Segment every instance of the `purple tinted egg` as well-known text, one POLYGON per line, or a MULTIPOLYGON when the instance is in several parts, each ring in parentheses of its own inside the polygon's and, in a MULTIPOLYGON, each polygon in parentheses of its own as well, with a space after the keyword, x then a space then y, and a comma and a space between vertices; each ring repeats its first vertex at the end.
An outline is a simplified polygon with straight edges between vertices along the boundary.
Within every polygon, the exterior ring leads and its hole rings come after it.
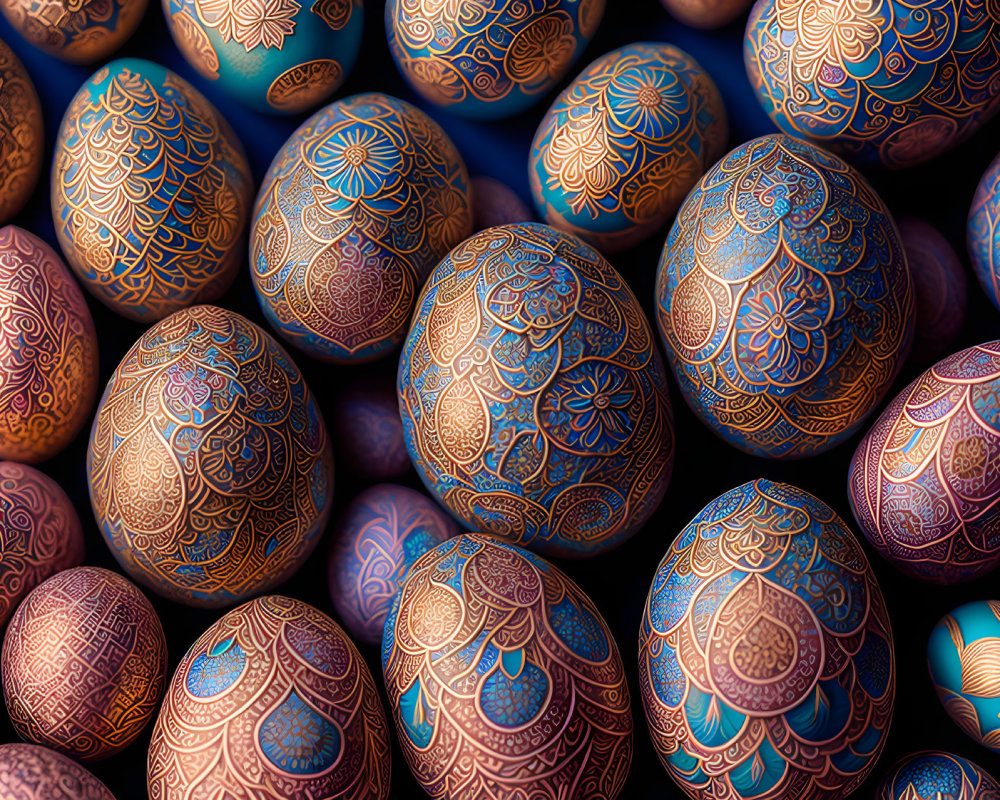
POLYGON ((474 230, 478 231, 504 224, 533 221, 534 216, 513 190, 499 181, 486 176, 478 176, 471 179, 472 186, 474 230))
POLYGON ((338 459, 349 466, 352 473, 362 479, 377 481, 399 478, 409 470, 411 463, 405 442, 393 375, 368 375, 350 383, 335 400, 333 423, 338 459))

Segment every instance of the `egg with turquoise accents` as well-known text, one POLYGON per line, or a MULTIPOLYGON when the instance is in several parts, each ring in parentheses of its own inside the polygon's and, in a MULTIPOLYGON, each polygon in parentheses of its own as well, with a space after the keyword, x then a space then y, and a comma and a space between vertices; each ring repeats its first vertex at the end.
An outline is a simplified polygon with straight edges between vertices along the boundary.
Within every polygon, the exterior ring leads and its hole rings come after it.
POLYGON ((995 800, 1000 797, 1000 784, 980 766, 962 757, 944 751, 924 751, 910 755, 895 765, 882 780, 875 800, 995 800))
POLYGON ((1000 157, 996 157, 981 178, 976 190, 968 216, 966 245, 974 272, 983 291, 994 306, 1000 310, 1000 157))

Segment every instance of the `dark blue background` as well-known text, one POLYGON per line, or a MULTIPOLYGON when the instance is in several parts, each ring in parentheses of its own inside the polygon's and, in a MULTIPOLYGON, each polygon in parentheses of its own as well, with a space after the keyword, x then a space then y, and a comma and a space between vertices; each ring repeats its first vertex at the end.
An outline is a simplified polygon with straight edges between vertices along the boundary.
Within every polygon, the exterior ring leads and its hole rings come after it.
MULTIPOLYGON (((636 728, 635 759, 623 799, 681 797, 661 768, 650 745, 636 688, 636 639, 641 611, 655 568, 675 534, 712 498, 749 479, 764 477, 792 482, 820 496, 850 522, 845 469, 860 435, 830 453, 808 461, 782 464, 741 455, 715 438, 692 416, 673 389, 677 434, 677 459, 673 481, 660 509, 644 530, 615 552, 593 561, 561 564, 595 600, 616 635, 631 682, 636 728)), ((935 588, 904 579, 868 549, 894 619, 898 672, 896 715, 887 749, 873 776, 856 797, 872 797, 876 781, 895 760, 916 749, 946 748, 967 757, 1000 777, 1000 758, 963 736, 937 703, 925 670, 924 649, 930 628, 955 605, 975 598, 1000 598, 993 576, 964 586, 935 588)), ((691 53, 717 81, 728 109, 732 145, 774 129, 752 93, 742 65, 743 20, 716 33, 696 31, 673 22, 656 0, 610 0, 604 23, 574 74, 600 54, 635 40, 656 40, 674 43, 691 53)), ((509 184, 528 202, 527 162, 534 129, 555 93, 519 117, 492 123, 463 121, 418 101, 403 83, 390 59, 384 36, 382 1, 368 0, 365 40, 360 59, 339 96, 376 89, 416 102, 441 123, 458 145, 472 174, 488 174, 509 184)), ((928 165, 900 173, 868 174, 894 212, 924 217, 947 235, 965 262, 964 221, 979 177, 1000 149, 1000 122, 993 122, 962 147, 928 165)), ((185 64, 166 30, 159 3, 152 4, 139 31, 119 53, 162 62, 195 84, 228 117, 246 148, 258 184, 274 153, 305 117, 263 117, 237 104, 185 64)), ((57 245, 49 209, 48 178, 52 145, 63 113, 73 94, 94 69, 69 66, 30 47, 0 18, 0 35, 25 62, 41 97, 45 114, 47 156, 44 175, 28 207, 14 222, 57 245)), ((95 526, 88 501, 85 467, 86 431, 62 455, 40 466, 65 487, 83 519, 88 545, 87 563, 111 567, 115 565, 95 526)), ((145 797, 145 752, 150 730, 121 755, 92 767, 120 800, 145 797)), ((176 605, 153 597, 169 639, 171 670, 187 648, 219 615, 176 605)), ((143 329, 108 312, 89 297, 101 344, 101 386, 143 329)), ((328 366, 294 353, 331 424, 335 388, 361 372, 394 372, 394 356, 371 367, 350 369, 328 366)), ((641 247, 612 258, 650 313, 655 271, 665 230, 641 247)), ((1000 336, 1000 316, 987 302, 970 272, 970 301, 963 334, 955 349, 1000 336)), ((326 592, 324 544, 319 552, 283 590, 334 614, 326 592)), ((245 269, 221 303, 264 325, 245 269)), ((393 761, 393 798, 422 796, 397 749, 393 761)), ((349 465, 339 465, 335 513, 363 487, 354 482, 349 465)), ((5 714, 0 714, 0 742, 17 740, 5 714)), ((892 390, 895 395, 920 369, 910 364, 892 390)), ((378 683, 382 683, 375 651, 365 650, 378 683)), ((412 472, 403 482, 420 488, 412 472)))

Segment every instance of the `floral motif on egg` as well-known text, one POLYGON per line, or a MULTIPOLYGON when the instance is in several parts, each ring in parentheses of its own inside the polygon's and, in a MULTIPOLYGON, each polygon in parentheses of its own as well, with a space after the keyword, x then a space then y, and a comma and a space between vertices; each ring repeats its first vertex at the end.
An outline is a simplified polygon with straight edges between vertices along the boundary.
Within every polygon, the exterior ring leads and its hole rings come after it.
POLYGON ((198 306, 178 312, 149 329, 126 355, 109 381, 92 430, 88 458, 91 500, 102 535, 123 568, 138 581, 173 601, 208 607, 228 605, 265 591, 288 578, 312 553, 325 526, 333 491, 333 465, 326 429, 318 407, 295 364, 269 335, 236 313, 209 306, 198 306))
POLYGON ((632 721, 627 683, 618 649, 599 611, 571 580, 543 559, 491 536, 463 533, 425 554, 412 567, 386 624, 382 658, 386 686, 403 752, 417 781, 435 800, 475 800, 479 798, 528 796, 538 800, 561 800, 568 797, 616 798, 627 776, 632 758, 632 721))
POLYGON ((486 229, 465 241, 444 259, 425 284, 400 361, 398 385, 404 433, 416 470, 444 504, 471 528, 491 532, 545 553, 568 557, 588 556, 615 546, 638 530, 658 506, 670 477, 673 453, 672 420, 663 367, 648 324, 632 291, 604 258, 576 237, 530 222, 486 229))
POLYGON ((44 130, 40 100, 29 75, 23 65, 14 53, 4 42, 0 41, 0 223, 7 221, 22 209, 37 184, 43 161, 44 130))
POLYGON ((861 165, 900 168, 917 165, 955 146, 978 130, 1000 107, 1000 7, 990 0, 773 0, 760 0, 750 15, 743 53, 749 77, 765 110, 785 133, 817 140, 861 165))
POLYGON ((52 161, 52 206, 56 232, 65 255, 87 289, 118 314, 149 324, 183 307, 217 298, 230 285, 241 263, 241 246, 252 199, 251 177, 242 146, 224 118, 187 82, 159 65, 135 59, 120 59, 102 68, 76 93, 63 120, 52 161))
POLYGON ((372 675, 355 646, 329 617, 303 602, 280 596, 266 596, 242 605, 222 617, 195 642, 176 668, 153 732, 147 758, 147 781, 150 800, 180 800, 193 797, 227 797, 260 800, 285 800, 289 798, 323 798, 327 800, 385 800, 389 797, 390 759, 389 733, 372 675))
POLYGON ((841 800, 861 784, 873 768, 885 742, 893 711, 895 676, 892 632, 882 595, 860 545, 833 510, 814 497, 792 486, 760 480, 733 489, 708 504, 678 536, 657 569, 642 618, 639 649, 640 688, 654 746, 668 772, 689 797, 770 800, 805 797, 815 800, 841 800))
POLYGON ((876 800, 1000 800, 1000 784, 979 766, 965 759, 947 752, 935 751, 924 751, 909 756, 894 766, 881 782, 876 800))
POLYGON ((109 790, 90 772, 69 758, 46 748, 36 745, 17 743, 0 745, 0 796, 22 800, 116 800, 109 790))
POLYGON ((666 241, 657 276, 657 320, 675 376, 689 405, 722 439, 752 454, 777 458, 799 458, 822 452, 849 437, 884 396, 909 352, 914 322, 914 297, 902 245, 889 212, 862 176, 839 158, 805 142, 778 134, 754 139, 731 152, 704 176, 682 205, 666 241))
POLYGON ((981 287, 994 306, 1000 309, 1000 238, 997 233, 1000 228, 1000 155, 990 165, 980 180, 969 212, 967 228, 967 247, 972 266, 981 287))

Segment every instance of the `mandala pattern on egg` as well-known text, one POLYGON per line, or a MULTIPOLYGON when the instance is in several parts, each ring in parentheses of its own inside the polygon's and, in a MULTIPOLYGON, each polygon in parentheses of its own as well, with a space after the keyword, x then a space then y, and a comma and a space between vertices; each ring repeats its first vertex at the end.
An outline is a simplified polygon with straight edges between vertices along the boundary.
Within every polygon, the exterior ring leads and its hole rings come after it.
POLYGON ((389 795, 390 765, 389 732, 371 673, 355 646, 329 617, 301 601, 278 596, 258 598, 226 614, 197 640, 178 665, 153 730, 147 761, 147 781, 150 800, 226 797, 235 800, 285 800, 289 798, 322 798, 326 800, 386 800, 389 795))
POLYGON ((105 58, 121 46, 130 38, 143 18, 148 0, 8 0, 0 0, 0 8, 12 26, 31 44, 58 58, 75 63, 89 63, 105 58))
POLYGON ((239 315, 218 307, 198 306, 178 312, 149 329, 129 351, 109 381, 92 430, 88 460, 91 501, 104 538, 124 570, 151 589, 174 601, 204 606, 224 606, 262 592, 288 578, 312 552, 325 526, 333 491, 332 455, 321 413, 298 368, 270 336, 239 315))
POLYGON ((837 150, 860 165, 902 168, 922 163, 968 138, 996 113, 1000 99, 1000 8, 994 0, 760 0, 749 17, 743 54, 749 77, 764 108, 776 125, 788 134, 814 139, 837 150))
POLYGON ((116 800, 109 790, 90 772, 69 758, 41 746, 17 743, 0 745, 0 795, 11 800, 116 800))
POLYGON ((950 753, 938 751, 927 751, 914 754, 893 767, 889 774, 882 780, 876 800, 1000 800, 1000 784, 976 764, 950 753))
POLYGON ((40 175, 43 158, 44 133, 41 104, 29 74, 12 50, 0 40, 0 223, 5 222, 21 210, 33 191, 40 175))
POLYGON ((830 448, 849 436, 883 397, 906 357, 912 337, 915 301, 902 247, 889 211, 860 174, 837 157, 811 145, 780 134, 754 139, 731 152, 702 178, 686 199, 673 224, 659 265, 657 321, 676 377, 689 406, 722 438, 749 453, 777 458, 806 457, 830 448))
POLYGON ((673 454, 672 420, 663 367, 644 314, 628 286, 602 256, 578 239, 537 223, 490 228, 468 239, 445 258, 425 284, 400 362, 398 385, 404 432, 416 469, 445 505, 472 528, 488 531, 546 553, 569 557, 587 556, 615 546, 639 529, 657 507, 669 480, 673 454))
POLYGON ((983 290, 994 306, 1000 309, 1000 237, 997 232, 1000 228, 1000 156, 991 163, 979 183, 969 213, 967 231, 967 247, 973 269, 983 290))
POLYGON ((737 488, 713 500, 678 537, 657 570, 640 626, 639 686, 653 743, 664 766, 687 795, 698 800, 725 798, 840 800, 860 785, 871 771, 884 745, 892 715, 895 681, 892 635, 886 607, 874 576, 856 539, 832 510, 816 498, 792 486, 761 480, 737 488))
POLYGON ((336 362, 355 362, 379 358, 402 342, 420 285, 442 256, 471 232, 472 216, 468 174, 456 148, 436 122, 408 103, 380 94, 362 94, 334 103, 305 121, 275 157, 257 198, 251 240, 251 269, 257 296, 269 321, 284 338, 313 357, 336 362))
POLYGON ((627 683, 618 649, 599 611, 567 576, 537 556, 490 536, 465 533, 438 546, 415 562, 386 624, 382 656, 385 681, 403 752, 417 781, 434 800, 477 800, 483 797, 530 797, 534 800, 561 800, 568 797, 614 799, 628 775, 632 754, 632 721, 627 683))
POLYGON ((241 262, 241 247, 252 197, 251 177, 242 146, 224 118, 187 82, 159 65, 135 59, 121 59, 102 68, 76 93, 63 120, 53 157, 52 205, 56 231, 64 253, 88 290, 116 312, 136 321, 151 323, 184 306, 216 299, 231 283, 241 262))

